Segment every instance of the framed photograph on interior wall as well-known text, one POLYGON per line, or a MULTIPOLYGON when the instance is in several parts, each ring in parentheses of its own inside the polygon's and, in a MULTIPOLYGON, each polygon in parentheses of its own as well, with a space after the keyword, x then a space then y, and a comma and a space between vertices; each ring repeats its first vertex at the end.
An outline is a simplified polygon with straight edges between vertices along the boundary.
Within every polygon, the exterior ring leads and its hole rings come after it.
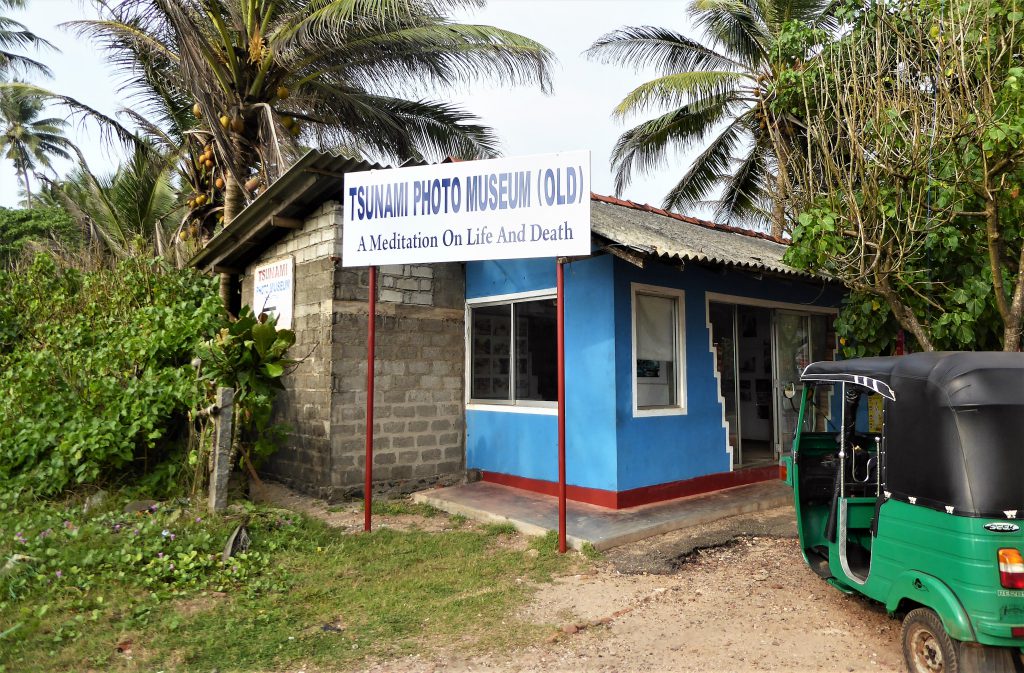
POLYGON ((637 378, 658 378, 660 374, 660 362, 655 360, 637 359, 637 378))

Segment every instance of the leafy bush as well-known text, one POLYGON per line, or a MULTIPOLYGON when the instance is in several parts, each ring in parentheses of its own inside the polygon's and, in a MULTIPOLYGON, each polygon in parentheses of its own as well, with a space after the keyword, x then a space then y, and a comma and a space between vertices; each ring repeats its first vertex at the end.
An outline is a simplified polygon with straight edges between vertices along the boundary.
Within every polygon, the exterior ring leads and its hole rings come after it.
POLYGON ((192 270, 176 270, 160 260, 126 259, 113 268, 84 272, 64 267, 49 255, 39 255, 27 269, 17 274, 0 273, 0 287, 6 300, 0 308, 0 447, 0 479, 6 486, 0 505, 17 494, 50 496, 78 483, 109 482, 129 473, 150 475, 153 489, 171 482, 181 461, 168 461, 169 456, 182 449, 188 410, 199 407, 204 393, 190 364, 198 342, 215 334, 225 322, 213 279, 192 270))
MULTIPOLYGON (((14 515, 0 519, 0 552, 6 560, 14 559, 0 575, 0 610, 26 597, 61 590, 88 592, 94 585, 112 581, 154 593, 158 599, 196 590, 226 591, 244 585, 255 592, 271 587, 251 582, 255 577, 265 575, 268 569, 266 554, 256 550, 240 553, 226 560, 221 558, 225 540, 237 522, 217 516, 208 518, 192 510, 184 501, 159 503, 140 511, 126 513, 120 509, 87 512, 83 506, 68 502, 54 507, 26 508, 14 515)), ((292 525, 293 516, 280 517, 254 510, 248 527, 252 533, 292 525)), ((115 502, 119 507, 124 501, 116 497, 115 502)))
POLYGON ((265 314, 256 317, 249 306, 241 308, 239 316, 213 338, 200 345, 199 352, 203 368, 203 378, 216 385, 233 388, 235 392, 234 400, 236 439, 235 446, 239 452, 240 462, 252 471, 258 462, 275 450, 278 442, 285 429, 282 425, 272 424, 272 403, 277 391, 283 389, 281 379, 287 367, 296 362, 285 357, 288 350, 295 342, 295 334, 288 329, 276 329, 276 318, 265 314))
POLYGON ((55 241, 74 244, 80 241, 81 235, 69 214, 60 207, 38 207, 30 209, 14 209, 0 208, 0 267, 7 267, 18 259, 29 242, 36 241, 55 241))

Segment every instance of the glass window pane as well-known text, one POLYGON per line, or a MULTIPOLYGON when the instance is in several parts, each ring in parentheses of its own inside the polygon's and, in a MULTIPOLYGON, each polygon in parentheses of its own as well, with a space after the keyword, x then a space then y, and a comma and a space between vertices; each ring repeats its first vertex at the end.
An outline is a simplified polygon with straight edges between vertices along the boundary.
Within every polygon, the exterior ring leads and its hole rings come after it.
POLYGON ((676 367, 678 359, 677 352, 678 318, 677 299, 650 295, 636 294, 635 298, 637 402, 638 408, 673 406, 678 405, 678 397, 676 367))
POLYGON ((552 299, 515 303, 514 312, 515 320, 516 400, 549 401, 557 401, 557 328, 556 301, 552 299))
POLYGON ((511 305, 499 305, 474 308, 471 311, 471 399, 486 400, 510 400, 511 318, 511 305))
POLYGON ((637 350, 637 358, 642 360, 673 361, 675 356, 675 302, 673 298, 651 296, 638 294, 636 298, 637 350))

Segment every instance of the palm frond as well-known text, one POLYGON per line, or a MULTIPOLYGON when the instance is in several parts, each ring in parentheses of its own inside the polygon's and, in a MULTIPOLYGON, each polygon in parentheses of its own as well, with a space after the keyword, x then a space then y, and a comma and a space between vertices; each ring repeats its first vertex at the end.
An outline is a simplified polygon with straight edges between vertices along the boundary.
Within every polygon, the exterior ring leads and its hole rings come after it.
POLYGON ((751 5, 741 0, 694 0, 690 6, 688 14, 695 24, 699 28, 710 38, 733 54, 750 70, 757 70, 762 62, 767 58, 771 35, 765 23, 765 17, 759 15, 751 5))
POLYGON ((551 91, 551 69, 554 63, 554 54, 538 42, 512 32, 488 26, 444 23, 410 26, 388 31, 356 36, 341 43, 335 34, 332 40, 304 41, 299 49, 282 48, 282 64, 287 65, 296 53, 307 54, 312 50, 318 57, 306 65, 315 72, 341 72, 352 84, 384 86, 394 93, 408 88, 412 82, 420 82, 420 88, 447 89, 486 79, 513 86, 537 84, 545 94, 551 91))
POLYGON ((685 150, 694 145, 702 143, 710 132, 726 118, 731 106, 730 101, 724 97, 716 99, 707 99, 684 106, 642 123, 622 134, 613 148, 611 160, 615 173, 615 192, 621 195, 635 173, 645 174, 665 165, 671 152, 675 150, 685 150))
MULTIPOLYGON (((43 63, 11 50, 28 48, 56 50, 53 44, 41 37, 33 33, 24 25, 8 17, 0 16, 0 76, 12 72, 23 75, 32 73, 41 75, 45 77, 52 77, 52 71, 43 63)), ((23 7, 23 5, 6 5, 0 4, 0 9, 23 7)))
POLYGON ((714 205, 714 218, 721 221, 740 222, 752 228, 766 230, 770 228, 770 215, 766 207, 771 197, 768 182, 771 178, 770 156, 771 150, 762 143, 755 143, 754 147, 739 161, 738 165, 720 175, 719 180, 722 186, 721 198, 711 203, 714 205))
POLYGON ((734 154, 747 138, 745 125, 741 118, 733 120, 707 144, 706 148, 694 160, 689 169, 664 198, 663 207, 667 209, 682 210, 703 204, 720 183, 721 177, 731 166, 734 154))
POLYGON ((739 61, 669 29, 651 26, 621 28, 604 35, 594 42, 583 54, 602 63, 631 66, 639 70, 651 67, 664 74, 701 70, 742 70, 746 67, 739 61))
POLYGON ((663 108, 676 107, 706 99, 726 97, 736 91, 737 85, 745 81, 753 84, 753 78, 746 74, 729 71, 693 71, 664 76, 645 83, 633 90, 615 108, 613 114, 621 118, 630 114, 643 112, 653 107, 663 108))

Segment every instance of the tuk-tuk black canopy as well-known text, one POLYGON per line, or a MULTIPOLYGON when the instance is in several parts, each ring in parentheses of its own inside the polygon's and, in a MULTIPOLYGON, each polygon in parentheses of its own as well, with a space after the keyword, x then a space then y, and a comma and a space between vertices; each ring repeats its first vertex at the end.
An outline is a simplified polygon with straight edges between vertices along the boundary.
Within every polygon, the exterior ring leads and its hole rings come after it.
POLYGON ((842 361, 813 363, 804 370, 801 379, 808 382, 845 382, 882 394, 886 399, 883 478, 885 490, 902 499, 968 516, 1024 517, 1024 353, 986 352, 935 352, 842 361))

